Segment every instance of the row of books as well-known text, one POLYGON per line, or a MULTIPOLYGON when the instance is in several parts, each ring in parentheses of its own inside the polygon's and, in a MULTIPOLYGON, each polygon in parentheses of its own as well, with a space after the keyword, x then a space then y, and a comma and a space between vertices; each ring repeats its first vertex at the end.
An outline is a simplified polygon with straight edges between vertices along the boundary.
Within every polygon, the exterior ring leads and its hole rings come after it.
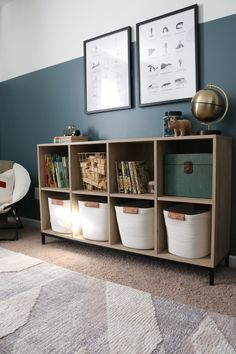
POLYGON ((141 194, 147 192, 149 176, 147 165, 145 161, 115 161, 116 171, 117 182, 118 192, 128 194, 141 194))
POLYGON ((69 188, 69 175, 68 156, 63 156, 59 154, 45 154, 44 157, 44 171, 45 185, 46 187, 50 187, 69 188))

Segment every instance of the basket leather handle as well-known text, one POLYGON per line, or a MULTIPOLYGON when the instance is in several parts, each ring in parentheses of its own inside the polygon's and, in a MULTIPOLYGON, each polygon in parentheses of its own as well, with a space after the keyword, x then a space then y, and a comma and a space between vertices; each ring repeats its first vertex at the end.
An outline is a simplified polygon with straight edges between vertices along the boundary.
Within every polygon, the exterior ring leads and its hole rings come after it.
POLYGON ((64 205, 64 204, 63 200, 52 199, 51 202, 52 205, 62 205, 60 206, 64 205))
POLYGON ((169 211, 168 214, 168 218, 176 220, 185 221, 185 214, 177 213, 178 212, 173 212, 169 211))
POLYGON ((91 202, 93 201, 90 202, 86 201, 88 202, 85 202, 85 207, 95 208, 99 208, 99 203, 97 202, 91 202))
POLYGON ((123 213, 134 214, 138 214, 139 212, 139 208, 133 207, 123 207, 123 213))

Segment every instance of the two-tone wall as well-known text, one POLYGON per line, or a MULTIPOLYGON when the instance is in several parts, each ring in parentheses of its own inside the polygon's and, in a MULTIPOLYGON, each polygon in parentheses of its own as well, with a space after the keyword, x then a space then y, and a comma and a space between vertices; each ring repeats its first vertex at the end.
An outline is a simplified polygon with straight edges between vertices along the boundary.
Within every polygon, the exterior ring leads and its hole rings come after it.
MULTIPOLYGON (((162 116, 166 110, 181 110, 185 116, 193 120, 195 128, 199 128, 199 123, 191 116, 190 102, 139 108, 138 104, 135 29, 135 23, 193 4, 189 1, 180 1, 176 7, 176 1, 170 0, 163 2, 151 0, 144 1, 138 0, 113 2, 106 0, 91 3, 74 0, 50 0, 46 2, 41 0, 17 0, 5 5, 0 12, 1 19, 0 36, 0 112, 0 153, 2 159, 12 159, 21 163, 29 170, 32 180, 31 191, 25 202, 24 216, 39 219, 38 202, 34 200, 34 188, 37 184, 37 166, 36 143, 52 142, 53 136, 60 135, 67 124, 76 123, 83 134, 87 134, 93 139, 107 139, 129 137, 158 136, 162 135, 162 116), (83 40, 121 28, 128 25, 132 26, 132 64, 133 80, 132 84, 134 104, 133 109, 87 115, 84 112, 83 40)), ((236 58, 235 36, 236 30, 236 0, 218 3, 212 0, 199 1, 199 54, 200 86, 204 87, 207 83, 214 83, 227 90, 230 106, 227 117, 219 126, 224 134, 233 136, 234 141, 233 152, 233 166, 236 166, 235 132, 236 102, 236 72, 235 68, 236 58)), ((236 255, 236 220, 232 216, 231 253, 236 255)), ((236 206, 236 188, 232 184, 232 211, 236 206)), ((233 181, 236 176, 236 167, 233 168, 233 181)))

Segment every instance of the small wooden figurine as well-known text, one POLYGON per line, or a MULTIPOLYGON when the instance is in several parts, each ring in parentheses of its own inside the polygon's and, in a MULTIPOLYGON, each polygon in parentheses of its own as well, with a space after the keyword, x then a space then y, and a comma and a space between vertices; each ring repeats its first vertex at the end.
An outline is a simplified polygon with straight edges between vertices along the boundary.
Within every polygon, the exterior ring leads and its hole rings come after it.
POLYGON ((175 137, 179 135, 182 136, 189 134, 190 136, 192 133, 192 124, 191 120, 183 119, 179 119, 179 120, 175 117, 170 117, 169 121, 168 122, 168 128, 170 128, 174 130, 175 137))

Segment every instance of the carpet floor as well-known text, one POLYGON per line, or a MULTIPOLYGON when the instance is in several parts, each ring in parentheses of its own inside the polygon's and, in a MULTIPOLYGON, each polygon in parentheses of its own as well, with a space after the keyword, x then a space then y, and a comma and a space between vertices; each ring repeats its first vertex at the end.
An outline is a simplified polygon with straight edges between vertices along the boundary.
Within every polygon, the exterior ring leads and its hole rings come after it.
MULTIPOLYGON (((236 316, 236 269, 230 268, 223 266, 218 267, 215 272, 215 286, 208 286, 208 273, 206 269, 178 263, 160 261, 156 259, 139 255, 126 253, 105 248, 99 247, 47 237, 46 240, 46 245, 41 245, 40 229, 26 227, 20 231, 20 237, 18 241, 0 241, 0 247, 25 254, 37 258, 46 262, 66 268, 95 278, 109 281, 144 291, 160 297, 173 300, 179 303, 188 304, 203 309, 223 314, 236 316)), ((0 238, 5 236, 1 230, 0 238)))
POLYGON ((37 354, 132 354, 187 354, 191 353, 206 354, 236 354, 236 317, 224 315, 166 299, 129 287, 92 277, 44 262, 37 258, 10 251, 0 247, 0 354, 22 354, 26 353, 37 354))

